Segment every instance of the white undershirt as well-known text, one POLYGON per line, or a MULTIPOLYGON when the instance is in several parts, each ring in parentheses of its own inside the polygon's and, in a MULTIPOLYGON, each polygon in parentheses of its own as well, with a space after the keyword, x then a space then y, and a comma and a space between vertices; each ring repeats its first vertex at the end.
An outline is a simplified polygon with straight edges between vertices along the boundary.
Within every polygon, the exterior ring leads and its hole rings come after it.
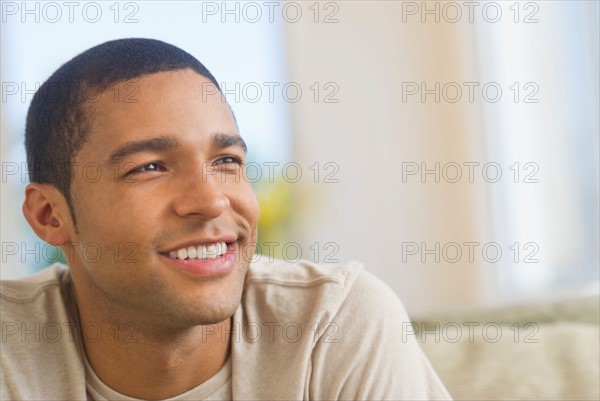
MULTIPOLYGON (((168 399, 170 401, 177 401, 192 400, 196 401, 203 400, 232 400, 231 372, 232 374, 230 356, 223 367, 212 377, 198 386, 184 393, 168 399)), ((129 397, 115 391, 105 384, 101 380, 93 370, 84 354, 85 369, 86 373, 86 386, 88 399, 96 401, 118 400, 127 401, 139 401, 139 399, 129 397)))

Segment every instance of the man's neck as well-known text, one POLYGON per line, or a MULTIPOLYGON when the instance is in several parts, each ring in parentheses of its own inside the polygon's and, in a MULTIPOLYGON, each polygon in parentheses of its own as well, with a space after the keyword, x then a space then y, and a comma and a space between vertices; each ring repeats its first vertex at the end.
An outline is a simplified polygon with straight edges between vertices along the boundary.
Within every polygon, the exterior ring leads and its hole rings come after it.
POLYGON ((82 343, 88 362, 96 374, 104 383, 115 391, 134 398, 153 400, 170 398, 190 390, 205 382, 217 373, 226 363, 230 350, 230 336, 231 318, 217 324, 197 326, 179 330, 168 330, 134 316, 116 321, 113 313, 109 316, 93 306, 77 304, 80 323, 82 343))

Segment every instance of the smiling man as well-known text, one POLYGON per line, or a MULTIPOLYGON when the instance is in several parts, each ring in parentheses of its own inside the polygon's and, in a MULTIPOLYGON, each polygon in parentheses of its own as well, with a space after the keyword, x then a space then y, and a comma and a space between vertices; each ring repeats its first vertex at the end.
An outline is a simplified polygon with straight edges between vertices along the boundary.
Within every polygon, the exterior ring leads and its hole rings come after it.
POLYGON ((449 399, 448 394, 411 335, 407 336, 410 326, 405 311, 391 290, 356 263, 334 266, 260 260, 252 262, 257 235, 258 204, 244 172, 246 148, 231 110, 220 93, 215 97, 216 80, 196 58, 171 45, 151 39, 125 39, 104 43, 78 55, 55 72, 34 96, 27 118, 26 145, 31 182, 26 189, 23 214, 40 239, 61 248, 69 266, 57 264, 26 280, 3 282, 1 292, 2 344, 0 380, 2 399, 120 400, 341 399, 449 399))

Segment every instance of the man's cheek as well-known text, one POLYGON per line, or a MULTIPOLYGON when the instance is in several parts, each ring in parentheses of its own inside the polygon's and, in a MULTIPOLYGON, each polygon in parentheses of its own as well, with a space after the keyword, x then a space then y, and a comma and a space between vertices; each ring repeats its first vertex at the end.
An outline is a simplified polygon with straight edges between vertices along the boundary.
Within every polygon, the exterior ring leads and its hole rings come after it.
POLYGON ((258 219, 259 207, 258 200, 255 193, 253 189, 249 183, 245 183, 235 188, 232 192, 232 198, 238 200, 240 207, 242 207, 247 218, 253 220, 258 219))
POLYGON ((82 241, 73 244, 72 251, 79 261, 89 268, 96 270, 103 270, 117 266, 119 267, 118 271, 113 270, 113 274, 120 274, 125 273, 128 267, 133 267, 144 260, 148 260, 149 250, 137 241, 130 239, 115 236, 111 237, 97 236, 89 240, 82 238, 82 241))

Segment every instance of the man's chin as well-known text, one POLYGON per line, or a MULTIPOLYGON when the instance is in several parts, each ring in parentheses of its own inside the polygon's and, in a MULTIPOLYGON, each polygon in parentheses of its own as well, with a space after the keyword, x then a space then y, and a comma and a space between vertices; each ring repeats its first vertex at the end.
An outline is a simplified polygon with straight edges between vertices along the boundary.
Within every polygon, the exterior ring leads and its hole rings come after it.
POLYGON ((204 325, 202 326, 219 324, 228 321, 233 316, 239 305, 239 301, 228 305, 222 305, 209 307, 205 307, 200 310, 192 311, 192 313, 188 314, 188 319, 183 318, 182 323, 191 327, 191 326, 204 325))

